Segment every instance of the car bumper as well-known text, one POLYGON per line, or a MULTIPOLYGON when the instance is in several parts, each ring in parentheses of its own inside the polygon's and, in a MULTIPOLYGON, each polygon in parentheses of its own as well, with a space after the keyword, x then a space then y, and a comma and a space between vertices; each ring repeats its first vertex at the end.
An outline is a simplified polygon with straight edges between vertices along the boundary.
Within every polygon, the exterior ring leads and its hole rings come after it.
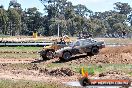
POLYGON ((46 54, 46 51, 42 51, 44 50, 41 51, 37 53, 40 53, 40 56, 42 56, 46 54))
POLYGON ((99 49, 105 48, 105 44, 104 44, 100 46, 99 49))
POLYGON ((54 57, 62 57, 62 53, 60 52, 55 52, 54 55, 54 57))

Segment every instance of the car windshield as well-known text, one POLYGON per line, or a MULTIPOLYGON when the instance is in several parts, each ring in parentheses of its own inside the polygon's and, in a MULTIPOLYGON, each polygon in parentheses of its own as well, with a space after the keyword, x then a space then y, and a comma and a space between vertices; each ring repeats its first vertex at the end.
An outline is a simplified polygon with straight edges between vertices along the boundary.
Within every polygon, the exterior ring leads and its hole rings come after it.
POLYGON ((76 41, 69 44, 70 47, 76 46, 80 46, 80 44, 81 46, 80 41, 76 41))
POLYGON ((95 40, 91 39, 87 39, 85 40, 80 40, 73 42, 69 44, 70 47, 77 46, 81 46, 93 43, 98 42, 95 40))

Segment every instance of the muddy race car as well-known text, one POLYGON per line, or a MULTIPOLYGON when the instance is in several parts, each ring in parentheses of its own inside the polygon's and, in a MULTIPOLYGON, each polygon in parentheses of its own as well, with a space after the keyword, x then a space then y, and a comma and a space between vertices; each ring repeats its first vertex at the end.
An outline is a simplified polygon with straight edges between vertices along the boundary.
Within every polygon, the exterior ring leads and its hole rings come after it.
POLYGON ((49 59, 56 57, 58 57, 62 60, 64 60, 69 61, 67 60, 71 59, 72 56, 79 54, 83 54, 85 53, 89 56, 93 56, 98 54, 99 53, 99 49, 101 49, 105 47, 105 46, 104 42, 97 42, 96 40, 89 38, 87 39, 78 39, 78 40, 67 45, 65 44, 55 44, 51 46, 47 46, 47 50, 45 47, 45 50, 41 51, 40 56, 44 59, 48 58, 49 59))
POLYGON ((42 51, 39 52, 41 57, 45 60, 46 59, 50 59, 54 58, 54 55, 55 51, 56 51, 67 46, 67 44, 69 44, 71 40, 70 39, 68 36, 65 36, 61 37, 62 38, 52 40, 52 44, 48 46, 44 46, 42 50, 42 51))
POLYGON ((42 57, 44 61, 46 59, 50 59, 54 58, 54 54, 56 50, 58 50, 67 46, 66 43, 60 42, 53 42, 53 44, 48 46, 45 46, 42 51, 39 52, 41 57, 42 57))
POLYGON ((84 54, 85 53, 89 56, 93 56, 98 54, 99 53, 99 49, 101 49, 105 47, 105 43, 103 42, 98 42, 95 40, 90 38, 88 39, 80 39, 70 44, 69 45, 69 46, 62 48, 56 51, 55 52, 55 56, 59 57, 60 59, 64 60, 68 61, 67 60, 71 59, 72 56, 79 54, 84 54))

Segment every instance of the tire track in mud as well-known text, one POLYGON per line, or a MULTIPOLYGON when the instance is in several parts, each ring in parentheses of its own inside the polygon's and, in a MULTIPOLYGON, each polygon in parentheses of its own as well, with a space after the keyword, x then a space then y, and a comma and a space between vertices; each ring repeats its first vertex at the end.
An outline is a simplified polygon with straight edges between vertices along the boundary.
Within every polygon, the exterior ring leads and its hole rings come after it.
POLYGON ((32 52, 26 51, 0 51, 1 54, 6 54, 4 53, 11 54, 25 54, 23 53, 31 54, 35 54, 39 52, 35 51, 30 51, 32 52))
POLYGON ((21 80, 26 80, 39 81, 48 83, 51 82, 62 84, 62 79, 63 81, 63 82, 76 81, 78 80, 78 76, 77 74, 73 74, 73 71, 69 70, 71 69, 65 68, 57 69, 53 70, 47 69, 47 71, 41 71, 40 73, 41 68, 40 68, 37 70, 29 69, 31 70, 27 69, 15 69, 11 67, 11 69, 6 69, 4 68, 6 66, 1 65, 3 66, 3 68, 0 68, 0 79, 4 79, 2 78, 6 79, 17 80, 23 79, 21 80), (61 74, 63 73, 66 75, 61 74), (68 73, 66 72, 67 70, 68 72, 68 73), (53 73, 56 72, 56 74, 53 73))
MULTIPOLYGON (((74 63, 78 64, 83 63, 99 63, 99 62, 107 64, 108 63, 119 64, 117 63, 124 64, 131 64, 132 62, 132 46, 125 46, 121 47, 107 47, 101 50, 99 54, 95 56, 91 57, 85 56, 86 57, 82 56, 74 57, 70 60, 65 63, 74 63)), ((16 63, 43 63, 45 64, 57 62, 59 63, 60 62, 58 58, 56 58, 48 60, 43 60, 39 58, 40 59, 36 58, 26 58, 18 59, 14 59, 6 58, 8 59, 1 58, 0 61, 0 63, 13 63, 11 64, 16 63)))
POLYGON ((31 75, 17 74, 13 74, 9 72, 7 73, 2 72, 4 73, 0 73, 0 79, 4 79, 2 78, 7 79, 19 80, 23 79, 21 80, 27 80, 38 81, 45 82, 50 83, 48 82, 53 82, 57 83, 62 84, 62 82, 76 81, 77 81, 78 76, 63 77, 58 77, 46 75, 41 74, 34 76, 35 75, 31 75))
POLYGON ((2 64, 6 63, 4 64, 8 63, 12 64, 21 63, 41 63, 48 64, 56 61, 60 59, 56 58, 49 60, 36 59, 32 59, 28 58, 30 59, 0 59, 0 64, 2 64))
POLYGON ((18 63, 30 63, 36 60, 34 59, 0 59, 0 64, 9 63, 13 64, 18 63))

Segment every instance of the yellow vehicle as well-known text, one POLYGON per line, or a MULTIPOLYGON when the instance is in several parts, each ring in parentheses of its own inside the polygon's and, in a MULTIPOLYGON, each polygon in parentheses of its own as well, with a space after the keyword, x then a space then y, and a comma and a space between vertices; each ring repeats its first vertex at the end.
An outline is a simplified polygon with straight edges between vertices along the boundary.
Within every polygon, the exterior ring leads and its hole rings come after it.
POLYGON ((41 57, 44 59, 50 59, 54 58, 54 53, 55 51, 67 46, 67 42, 68 44, 70 42, 70 38, 68 37, 66 37, 62 36, 64 37, 57 39, 51 41, 53 41, 52 45, 47 46, 43 47, 43 50, 39 52, 41 57))

